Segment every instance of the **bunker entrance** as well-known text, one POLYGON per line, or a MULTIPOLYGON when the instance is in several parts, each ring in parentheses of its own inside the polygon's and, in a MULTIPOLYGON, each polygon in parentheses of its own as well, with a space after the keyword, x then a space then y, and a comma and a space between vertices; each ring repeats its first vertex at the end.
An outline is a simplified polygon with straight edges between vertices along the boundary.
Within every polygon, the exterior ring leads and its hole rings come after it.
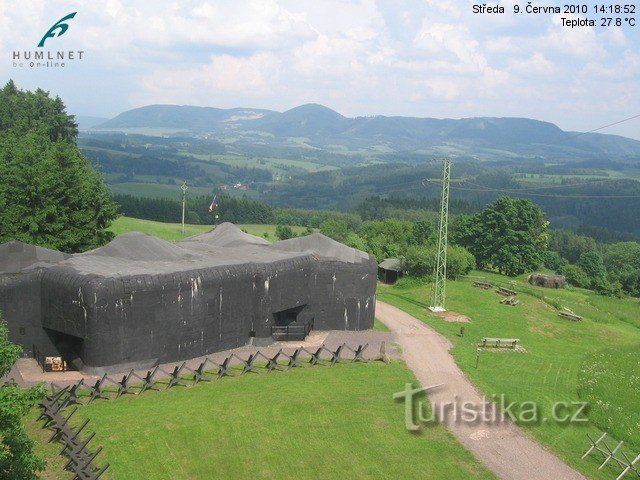
POLYGON ((274 326, 285 326, 297 323, 299 314, 303 310, 305 306, 296 307, 274 313, 274 326))
POLYGON ((282 341, 304 340, 313 327, 313 319, 309 319, 304 321, 300 318, 300 314, 306 305, 289 309, 274 313, 274 325, 271 330, 273 340, 282 341))
POLYGON ((80 355, 82 350, 84 340, 82 338, 61 332, 44 328, 48 335, 57 352, 40 352, 40 358, 38 360, 45 370, 54 371, 77 370, 81 370, 83 365, 80 355))

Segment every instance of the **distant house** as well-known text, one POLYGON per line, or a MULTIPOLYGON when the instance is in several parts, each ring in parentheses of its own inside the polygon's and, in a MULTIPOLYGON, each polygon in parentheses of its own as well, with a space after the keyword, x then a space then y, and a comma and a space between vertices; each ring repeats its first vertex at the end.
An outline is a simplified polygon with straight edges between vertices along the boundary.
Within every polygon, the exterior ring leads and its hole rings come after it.
POLYGON ((401 263, 400 259, 394 258, 386 259, 378 265, 378 278, 384 283, 388 284, 392 284, 396 282, 403 274, 401 263))

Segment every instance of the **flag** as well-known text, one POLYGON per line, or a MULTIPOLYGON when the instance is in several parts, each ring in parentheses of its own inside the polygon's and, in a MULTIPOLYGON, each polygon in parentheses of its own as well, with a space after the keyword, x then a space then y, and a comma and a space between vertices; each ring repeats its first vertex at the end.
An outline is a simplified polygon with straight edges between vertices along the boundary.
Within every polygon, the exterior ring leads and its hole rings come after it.
POLYGON ((209 207, 209 213, 213 212, 218 206, 217 199, 217 194, 213 199, 209 207))

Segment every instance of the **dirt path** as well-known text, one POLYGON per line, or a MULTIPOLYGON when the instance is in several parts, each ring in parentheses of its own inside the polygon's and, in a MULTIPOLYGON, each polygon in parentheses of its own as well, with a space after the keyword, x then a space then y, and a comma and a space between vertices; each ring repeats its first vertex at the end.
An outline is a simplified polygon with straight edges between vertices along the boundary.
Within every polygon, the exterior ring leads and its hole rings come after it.
MULTIPOLYGON (((479 421, 473 424, 453 421, 454 415, 452 409, 448 409, 441 420, 457 439, 497 476, 502 479, 514 480, 585 479, 583 475, 568 466, 534 440, 529 437, 510 421, 503 421, 499 418, 487 421, 479 421)), ((376 317, 388 326, 395 333, 402 348, 405 361, 423 386, 441 384, 445 384, 442 387, 429 391, 429 400, 437 407, 456 398, 458 406, 465 402, 472 402, 476 405, 482 405, 483 398, 459 368, 448 351, 452 346, 448 340, 420 321, 399 309, 379 301, 376 306, 376 317)))

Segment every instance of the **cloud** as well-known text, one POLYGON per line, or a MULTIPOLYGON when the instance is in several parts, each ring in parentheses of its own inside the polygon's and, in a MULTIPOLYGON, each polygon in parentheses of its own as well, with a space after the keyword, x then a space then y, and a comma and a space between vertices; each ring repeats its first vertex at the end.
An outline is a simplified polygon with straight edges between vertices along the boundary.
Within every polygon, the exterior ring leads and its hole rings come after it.
POLYGON ((540 44, 548 49, 561 52, 566 55, 582 58, 601 58, 606 55, 606 51, 602 43, 601 35, 598 35, 595 28, 586 26, 574 28, 569 28, 562 25, 562 19, 578 19, 579 17, 575 15, 556 14, 552 16, 552 21, 548 28, 546 35, 539 39, 540 44))
POLYGON ((50 43, 58 48, 86 50, 86 62, 64 71, 13 70, 9 61, 0 61, 0 74, 28 88, 41 87, 62 95, 72 112, 107 116, 146 103, 187 103, 220 107, 251 106, 281 110, 312 101, 326 104, 346 115, 383 114, 447 117, 468 117, 478 115, 528 116, 553 121, 568 129, 588 129, 606 123, 612 117, 625 118, 639 110, 640 53, 634 46, 640 44, 638 29, 568 28, 560 25, 562 15, 513 15, 514 0, 500 0, 507 12, 502 15, 473 15, 471 1, 447 2, 432 0, 404 0, 396 4, 373 0, 244 0, 232 2, 217 0, 155 0, 86 2, 79 0, 35 0, 21 4, 0 0, 0 58, 8 59, 12 49, 32 49, 47 28, 69 11, 79 12, 66 34, 50 43))
POLYGON ((553 63, 548 60, 541 52, 535 52, 530 57, 523 59, 515 59, 510 62, 510 70, 525 75, 551 75, 555 70, 553 63))
POLYGON ((209 63, 205 65, 189 69, 161 69, 143 77, 140 81, 140 88, 135 97, 140 104, 149 103, 167 103, 167 96, 175 103, 191 103, 208 105, 218 102, 224 102, 224 97, 230 94, 242 95, 247 98, 264 96, 270 94, 272 85, 278 81, 282 64, 281 60, 272 53, 258 53, 245 58, 240 58, 226 54, 211 56, 209 63))

